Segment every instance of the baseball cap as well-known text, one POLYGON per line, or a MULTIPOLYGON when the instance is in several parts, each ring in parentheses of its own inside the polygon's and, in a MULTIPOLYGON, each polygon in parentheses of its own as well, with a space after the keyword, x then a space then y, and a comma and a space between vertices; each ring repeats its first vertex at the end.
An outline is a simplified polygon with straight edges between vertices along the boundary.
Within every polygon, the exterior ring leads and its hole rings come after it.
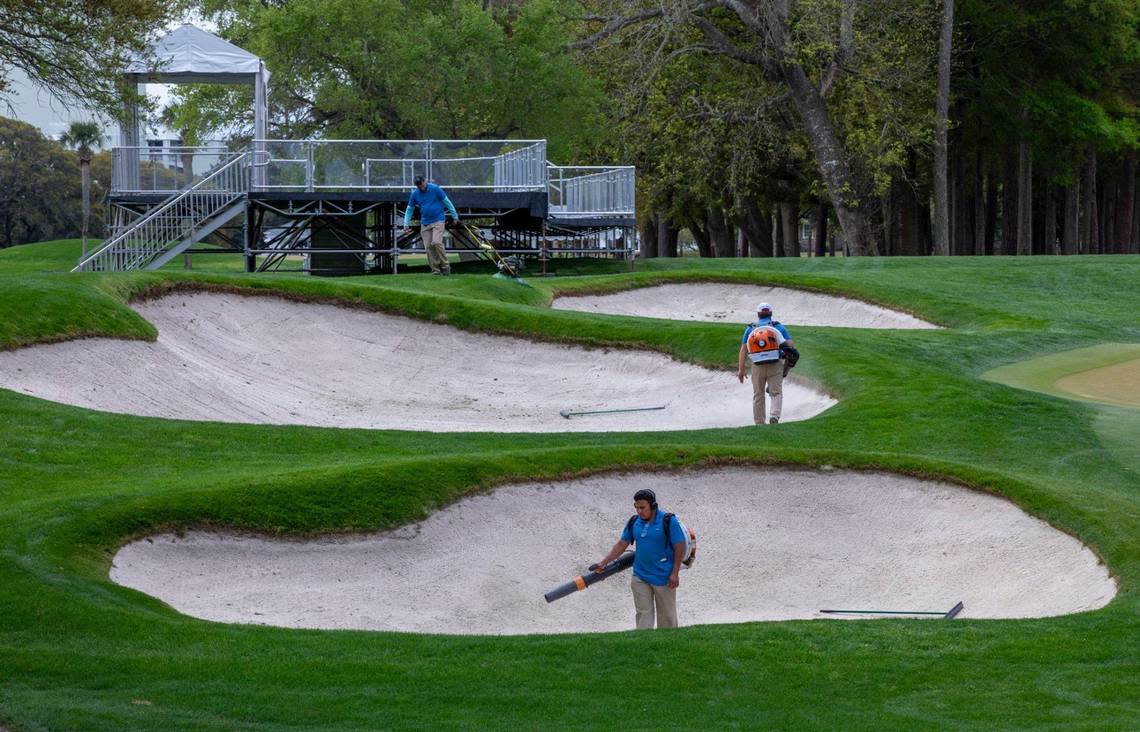
POLYGON ((757 313, 765 312, 772 312, 772 307, 769 303, 765 302, 758 304, 756 309, 757 313))

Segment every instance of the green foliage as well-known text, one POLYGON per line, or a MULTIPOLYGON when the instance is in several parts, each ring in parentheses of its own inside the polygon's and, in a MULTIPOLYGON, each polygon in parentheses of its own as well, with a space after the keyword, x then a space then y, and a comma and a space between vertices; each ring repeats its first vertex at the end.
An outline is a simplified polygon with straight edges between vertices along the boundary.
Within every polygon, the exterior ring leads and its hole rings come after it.
POLYGON ((101 147, 104 139, 103 129, 96 121, 79 121, 71 123, 67 131, 61 135, 60 142, 65 146, 76 149, 80 155, 80 163, 90 162, 91 148, 101 147))
MULTIPOLYGON (((901 3, 888 1, 858 3, 855 18, 855 52, 844 64, 844 73, 837 74, 834 90, 828 98, 828 106, 857 175, 868 181, 866 190, 875 195, 883 195, 911 152, 929 149, 933 139, 937 41, 939 16, 937 3, 901 3)), ((827 69, 824 62, 834 56, 835 49, 829 48, 815 64, 814 76, 821 79, 827 69)), ((828 15, 834 19, 836 10, 828 15)))
POLYGON ((57 237, 78 231, 78 212, 75 207, 80 195, 80 177, 75 154, 66 150, 58 143, 47 138, 35 127, 12 119, 0 118, 0 248, 51 237, 57 237))
MULTIPOLYGON (((406 3, 395 0, 300 0, 281 5, 239 0, 226 0, 207 4, 224 37, 261 56, 272 73, 270 95, 274 137, 297 138, 312 136, 349 139, 498 138, 549 138, 552 156, 565 160, 590 143, 597 129, 602 98, 599 85, 585 74, 562 49, 568 41, 567 0, 533 0, 507 10, 488 11, 477 1, 421 0, 406 3)), ((204 137, 221 130, 245 130, 250 127, 248 91, 188 88, 166 115, 172 125, 204 137)))
POLYGON ((0 100, 10 91, 10 69, 19 68, 34 82, 58 98, 73 100, 114 113, 118 111, 120 98, 119 75, 123 67, 137 54, 145 53, 154 33, 168 20, 176 16, 186 4, 180 0, 85 0, 79 3, 68 0, 2 0, 0 4, 0 100))
MULTIPOLYGON (((611 95, 627 102, 617 107, 616 129, 639 168, 639 183, 650 204, 684 221, 683 211, 715 204, 731 209, 741 197, 765 202, 829 195, 818 174, 809 133, 775 68, 786 60, 802 66, 814 85, 825 90, 827 111, 860 193, 873 197, 884 193, 894 171, 912 148, 928 144, 932 134, 934 53, 938 14, 932 5, 883 2, 857 3, 851 48, 841 45, 841 3, 836 0, 808 0, 792 4, 783 46, 774 49, 772 39, 751 29, 734 13, 710 11, 705 17, 751 61, 721 53, 684 14, 664 18, 646 29, 603 47, 593 58, 599 74, 615 65, 624 72, 611 81, 611 95), (709 189, 709 170, 725 171, 709 189)), ((616 12, 633 12, 621 3, 601 4, 616 12)))
POLYGON ((1057 0, 1031 4, 996 2, 989 0, 960 0, 958 7, 960 36, 957 42, 960 69, 954 78, 954 93, 959 101, 959 117, 969 134, 965 144, 999 150, 1022 139, 1034 143, 1035 157, 1060 179, 1067 180, 1071 166, 1083 159, 1089 146, 1104 152, 1140 148, 1140 96, 1136 79, 1140 78, 1140 6, 1129 0, 1057 0))

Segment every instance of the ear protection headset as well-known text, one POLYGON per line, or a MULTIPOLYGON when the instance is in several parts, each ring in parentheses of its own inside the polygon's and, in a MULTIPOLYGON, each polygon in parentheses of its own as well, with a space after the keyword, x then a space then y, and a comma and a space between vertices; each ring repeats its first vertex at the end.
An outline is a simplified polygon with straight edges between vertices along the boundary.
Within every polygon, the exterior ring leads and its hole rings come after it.
POLYGON ((658 506, 657 500, 654 492, 649 489, 640 489, 635 495, 634 500, 648 500, 651 509, 656 510, 658 506))

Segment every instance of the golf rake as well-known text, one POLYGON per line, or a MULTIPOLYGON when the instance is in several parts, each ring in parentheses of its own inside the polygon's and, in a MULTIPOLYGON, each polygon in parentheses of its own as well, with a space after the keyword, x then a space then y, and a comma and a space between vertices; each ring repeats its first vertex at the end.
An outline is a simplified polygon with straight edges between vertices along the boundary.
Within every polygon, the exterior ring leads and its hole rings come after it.
POLYGON ((607 414, 661 410, 666 409, 666 405, 648 407, 596 410, 577 411, 567 410, 561 410, 560 415, 564 418, 568 419, 573 416, 607 414))
POLYGON ((964 603, 960 601, 948 611, 905 611, 883 610, 845 610, 823 609, 818 612, 829 614, 864 614, 887 615, 931 615, 940 616, 946 619, 954 619, 964 608, 964 603))

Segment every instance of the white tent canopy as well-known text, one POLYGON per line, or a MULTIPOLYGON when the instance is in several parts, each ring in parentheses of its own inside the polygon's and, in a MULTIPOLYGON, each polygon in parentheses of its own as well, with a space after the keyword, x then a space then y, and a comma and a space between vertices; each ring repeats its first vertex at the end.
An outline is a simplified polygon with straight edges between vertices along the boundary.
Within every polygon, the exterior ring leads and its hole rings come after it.
MULTIPOLYGON (((268 110, 267 91, 269 73, 260 58, 222 39, 191 24, 183 24, 159 40, 146 57, 137 59, 123 71, 127 84, 155 83, 196 83, 251 84, 255 90, 254 121, 254 139, 262 140, 266 139, 268 110)), ((137 105, 128 103, 122 127, 121 144, 125 147, 137 147, 140 143, 139 117, 137 105)))

